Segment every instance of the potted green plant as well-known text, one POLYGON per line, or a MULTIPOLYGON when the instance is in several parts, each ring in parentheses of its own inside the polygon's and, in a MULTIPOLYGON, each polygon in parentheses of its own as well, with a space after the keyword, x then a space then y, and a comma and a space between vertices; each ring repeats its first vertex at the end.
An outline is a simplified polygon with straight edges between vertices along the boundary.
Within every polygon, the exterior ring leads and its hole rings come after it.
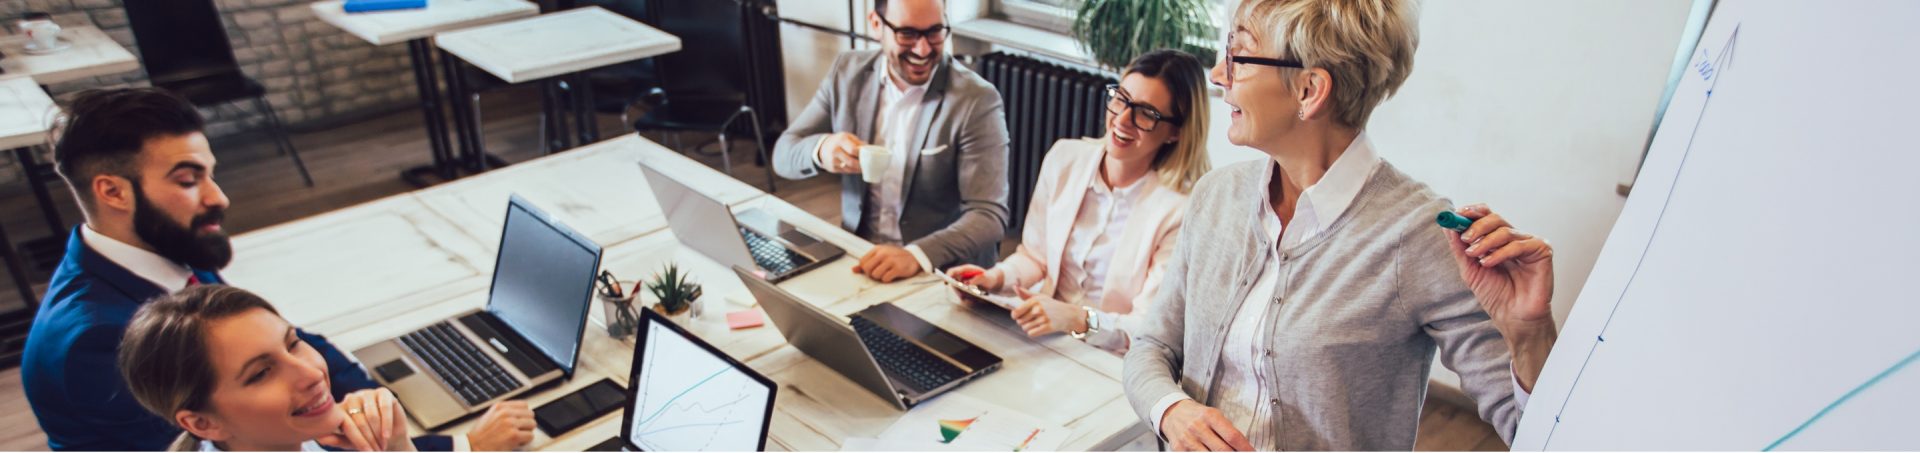
POLYGON ((1215 49, 1204 45, 1215 32, 1206 0, 1081 0, 1072 32, 1097 63, 1110 69, 1121 71, 1135 57, 1150 51, 1165 48, 1177 49, 1191 53, 1204 61, 1214 61, 1215 49))
POLYGON ((657 298, 653 308, 656 312, 683 322, 697 311, 697 302, 702 294, 702 286, 693 282, 675 265, 668 265, 663 271, 657 274, 647 286, 648 290, 657 298))

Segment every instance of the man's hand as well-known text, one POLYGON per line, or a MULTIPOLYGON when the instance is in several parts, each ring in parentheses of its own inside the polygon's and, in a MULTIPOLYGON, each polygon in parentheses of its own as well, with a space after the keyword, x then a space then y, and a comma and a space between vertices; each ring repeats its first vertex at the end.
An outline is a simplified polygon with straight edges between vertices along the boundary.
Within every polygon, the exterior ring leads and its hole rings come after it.
POLYGON ((514 400, 497 403, 482 416, 476 426, 466 434, 472 451, 513 451, 523 447, 533 440, 533 433, 536 423, 527 402, 514 400))
POLYGON ((1253 447, 1241 432, 1217 409, 1202 405, 1192 400, 1183 400, 1168 408, 1161 420, 1162 435, 1168 440, 1170 448, 1177 451, 1254 451, 1253 447))
POLYGON ((817 159, 823 169, 831 173, 840 174, 860 174, 859 151, 866 143, 853 134, 844 132, 833 134, 823 139, 822 143, 819 149, 817 159))
POLYGON ((1086 312, 1078 305, 1067 303, 1047 297, 1034 295, 1022 288, 1015 288, 1016 292, 1026 303, 1010 313, 1030 337, 1039 337, 1054 333, 1084 332, 1089 328, 1086 324, 1086 312))
POLYGON ((852 269, 856 273, 862 274, 882 283, 888 283, 916 275, 921 272, 920 265, 910 252, 900 246, 886 245, 876 245, 867 254, 860 258, 859 263, 852 269))

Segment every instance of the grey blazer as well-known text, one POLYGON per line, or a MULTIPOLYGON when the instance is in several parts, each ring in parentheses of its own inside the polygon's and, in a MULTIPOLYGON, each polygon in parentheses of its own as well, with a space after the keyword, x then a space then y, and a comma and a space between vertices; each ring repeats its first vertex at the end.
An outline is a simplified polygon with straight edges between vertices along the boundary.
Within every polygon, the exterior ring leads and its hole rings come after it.
POLYGON ((1223 388, 1241 381, 1218 375, 1228 328, 1263 270, 1282 276, 1273 293, 1253 299, 1273 304, 1262 321, 1271 335, 1255 342, 1264 351, 1262 384, 1271 390, 1269 425, 1254 428, 1268 430, 1277 445, 1253 445, 1260 450, 1412 450, 1434 356, 1460 375, 1462 387, 1503 440, 1510 442, 1523 410, 1514 397, 1510 353, 1502 337, 1458 275, 1446 237, 1433 222, 1433 214, 1450 208, 1449 202, 1384 161, 1345 213, 1330 222, 1323 233, 1284 251, 1277 269, 1264 269, 1272 239, 1260 233, 1262 166, 1273 162, 1263 159, 1216 169, 1196 184, 1173 258, 1166 263, 1162 285, 1134 335, 1123 370, 1127 397, 1142 420, 1151 420, 1159 399, 1177 391, 1211 407, 1223 388))
MULTIPOLYGON (((976 74, 947 57, 931 79, 916 122, 912 143, 904 149, 939 151, 934 153, 908 152, 902 191, 904 197, 900 223, 902 239, 920 247, 934 266, 941 267, 964 262, 989 267, 996 263, 999 243, 1007 227, 1008 214, 1006 165, 1009 141, 1001 97, 995 88, 976 74)), ((823 173, 812 155, 821 141, 832 133, 849 132, 870 143, 878 132, 873 128, 886 76, 878 71, 879 52, 865 51, 842 53, 809 103, 780 137, 774 149, 773 166, 786 179, 804 179, 823 173)), ((862 224, 868 186, 858 175, 842 175, 842 227, 866 238, 871 228, 862 224)))

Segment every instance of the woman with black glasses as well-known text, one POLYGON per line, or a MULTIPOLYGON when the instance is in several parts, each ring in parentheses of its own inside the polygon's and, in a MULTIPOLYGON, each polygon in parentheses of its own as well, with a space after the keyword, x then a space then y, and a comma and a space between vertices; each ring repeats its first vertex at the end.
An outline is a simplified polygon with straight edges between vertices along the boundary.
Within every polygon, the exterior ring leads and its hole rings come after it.
POLYGON ((1454 209, 1451 203, 1381 158, 1364 132, 1371 112, 1409 77, 1418 41, 1412 1, 1242 0, 1233 16, 1223 60, 1210 73, 1231 113, 1228 137, 1233 144, 1258 149, 1270 158, 1216 170, 1195 187, 1179 246, 1167 262, 1160 290, 1134 334, 1123 373, 1127 394, 1135 409, 1173 448, 1186 450, 1412 450, 1434 355, 1455 372, 1483 418, 1510 442, 1530 390, 1556 338, 1548 304, 1552 295, 1552 249, 1544 240, 1517 232, 1483 205, 1454 209), (1436 225, 1436 216, 1448 210, 1475 220, 1459 234, 1436 225))
POLYGON ((1026 302, 1011 313, 1031 337, 1064 333, 1114 351, 1125 351, 1129 342, 1127 335, 1160 284, 1162 263, 1171 255, 1192 186, 1211 167, 1205 149, 1208 124, 1204 64, 1188 53, 1163 49, 1137 57, 1129 65, 1120 83, 1108 87, 1105 137, 1059 140, 1046 155, 1017 252, 988 269, 966 264, 948 270, 949 275, 988 290, 1017 295, 1026 302))

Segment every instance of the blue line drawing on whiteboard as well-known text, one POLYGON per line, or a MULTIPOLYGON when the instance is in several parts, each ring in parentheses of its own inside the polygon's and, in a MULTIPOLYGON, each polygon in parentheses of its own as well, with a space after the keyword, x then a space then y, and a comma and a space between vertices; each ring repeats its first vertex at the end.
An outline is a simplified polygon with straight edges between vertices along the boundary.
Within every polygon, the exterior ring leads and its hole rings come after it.
POLYGON ((1638 274, 1648 252, 1658 236, 1660 226, 1674 193, 1678 191, 1678 181, 1685 171, 1687 159, 1691 154, 1693 141, 1699 131, 1700 121, 1710 107, 1715 88, 1727 69, 1732 66, 1741 24, 1736 23, 1731 33, 1717 55, 1704 48, 1698 49, 1693 67, 1695 74, 1707 83, 1705 100, 1690 132, 1686 147, 1682 151, 1680 163, 1674 174, 1672 184, 1662 205, 1646 244, 1643 249, 1633 271, 1629 276, 1626 285, 1610 310, 1607 320, 1601 327, 1600 332, 1568 388, 1565 402, 1554 416, 1554 423, 1542 445, 1543 450, 1550 447, 1554 433, 1557 429, 1585 370, 1595 352, 1606 340, 1606 332, 1638 274))
POLYGON ((1773 451, 1805 430, 1834 410, 1887 377, 1896 373, 1920 358, 1920 351, 1916 351, 1891 367, 1877 374, 1865 382, 1844 394, 1840 398, 1821 409, 1804 422, 1780 438, 1767 445, 1762 451, 1773 451))

